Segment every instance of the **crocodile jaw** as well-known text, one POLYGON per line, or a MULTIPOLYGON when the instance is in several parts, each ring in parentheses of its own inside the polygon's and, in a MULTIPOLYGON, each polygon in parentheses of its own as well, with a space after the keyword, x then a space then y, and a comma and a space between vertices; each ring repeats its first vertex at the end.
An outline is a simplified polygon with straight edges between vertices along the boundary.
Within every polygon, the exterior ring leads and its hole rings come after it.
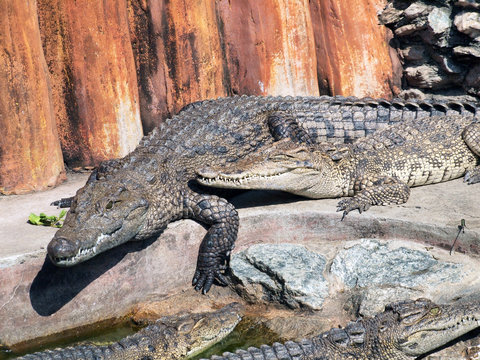
POLYGON ((197 180, 202 185, 219 188, 249 189, 264 190, 278 190, 292 193, 303 196, 314 198, 318 197, 318 191, 311 191, 316 188, 321 180, 320 172, 312 168, 305 167, 292 169, 288 168, 279 168, 274 171, 269 171, 261 173, 254 173, 246 172, 234 174, 219 173, 209 174, 205 172, 199 173, 197 180))
POLYGON ((75 241, 56 235, 50 242, 47 248, 47 252, 51 261, 57 266, 62 267, 67 267, 72 266, 90 259, 98 254, 128 241, 131 237, 125 235, 121 227, 110 234, 99 233, 101 234, 91 241, 85 241, 85 238, 82 242, 75 241))
POLYGON ((436 319, 431 321, 430 324, 421 324, 412 326, 412 328, 406 328, 405 332, 411 332, 400 345, 402 352, 409 356, 417 357, 427 353, 479 327, 480 325, 480 305, 471 305, 459 310, 452 306, 441 307, 443 315, 441 315, 436 319))

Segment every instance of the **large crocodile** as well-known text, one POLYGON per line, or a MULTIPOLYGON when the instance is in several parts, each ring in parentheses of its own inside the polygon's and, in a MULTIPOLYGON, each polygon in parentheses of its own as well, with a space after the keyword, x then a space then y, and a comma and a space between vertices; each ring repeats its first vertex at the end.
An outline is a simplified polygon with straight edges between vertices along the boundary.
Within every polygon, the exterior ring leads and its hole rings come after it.
POLYGON ((259 348, 252 347, 245 350, 239 350, 234 353, 225 353, 221 356, 213 356, 210 360, 274 360, 299 359, 345 360, 349 359, 366 360, 399 360, 414 359, 448 343, 472 330, 480 327, 480 305, 476 303, 445 305, 437 305, 426 299, 418 299, 399 302, 386 306, 385 311, 372 318, 361 319, 350 323, 344 328, 335 328, 312 338, 299 341, 289 341, 284 344, 276 343, 271 346, 263 345, 259 348))
POLYGON ((330 198, 351 196, 338 202, 338 211, 343 211, 345 216, 350 210, 358 209, 361 213, 373 205, 401 204, 407 201, 410 193, 410 187, 441 182, 464 176, 465 181, 469 184, 480 182, 480 121, 460 115, 451 115, 409 120, 391 125, 328 154, 322 149, 286 141, 279 141, 246 158, 223 167, 212 166, 198 171, 200 184, 218 187, 249 189, 272 189, 285 191, 312 198, 330 198))
POLYGON ((119 360, 123 359, 128 360, 170 360, 181 359, 198 353, 222 339, 232 331, 241 319, 243 310, 240 304, 233 303, 213 312, 193 314, 187 314, 163 317, 132 335, 110 345, 83 344, 71 347, 48 350, 27 355, 17 359, 28 360, 97 360, 104 359, 119 360))
POLYGON ((92 174, 84 187, 79 190, 73 198, 59 202, 71 206, 62 228, 58 230, 48 247, 48 254, 53 263, 59 266, 71 266, 127 241, 144 239, 159 234, 170 222, 183 218, 191 218, 209 226, 208 231, 200 246, 193 283, 196 289, 207 292, 214 281, 226 283, 222 272, 226 267, 237 234, 238 214, 231 203, 194 184, 195 170, 210 164, 224 165, 239 160, 277 140, 289 138, 296 142, 316 144, 326 141, 350 141, 391 123, 430 115, 460 113, 467 118, 478 115, 476 104, 457 102, 408 102, 365 99, 320 97, 246 97, 242 96, 194 103, 144 137, 137 149, 122 159, 103 163, 92 174))

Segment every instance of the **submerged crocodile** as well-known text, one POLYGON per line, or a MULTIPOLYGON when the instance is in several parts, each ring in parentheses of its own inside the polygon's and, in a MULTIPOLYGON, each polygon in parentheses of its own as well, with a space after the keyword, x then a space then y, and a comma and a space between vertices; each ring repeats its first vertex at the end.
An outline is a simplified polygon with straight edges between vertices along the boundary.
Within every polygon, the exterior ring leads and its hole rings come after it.
POLYGON ((103 163, 92 173, 84 187, 72 198, 63 199, 55 204, 70 208, 63 225, 48 245, 48 254, 53 263, 59 266, 71 266, 88 259, 106 250, 131 240, 141 240, 159 234, 170 222, 183 218, 190 218, 207 225, 208 231, 199 248, 196 270, 192 282, 196 289, 207 292, 215 280, 222 285, 226 282, 223 274, 236 238, 238 227, 238 215, 232 204, 195 183, 195 170, 214 163, 220 166, 235 162, 279 140, 287 138, 297 143, 320 144, 326 141, 347 142, 370 133, 391 123, 430 115, 459 113, 466 117, 478 116, 478 110, 475 104, 456 102, 390 102, 382 100, 321 97, 248 97, 242 96, 194 103, 144 137, 137 148, 124 158, 103 163))
POLYGON ((48 360, 52 359, 61 360, 97 360, 104 359, 119 360, 123 359, 128 360, 167 360, 182 359, 200 352, 222 339, 232 331, 241 319, 242 307, 237 303, 232 303, 215 312, 163 317, 152 324, 132 335, 110 345, 104 345, 84 344, 66 348, 44 351, 26 355, 17 359, 28 360, 48 360))
POLYGON ((256 360, 313 359, 336 360, 350 359, 379 360, 401 360, 414 359, 438 348, 480 326, 480 305, 471 303, 466 304, 438 305, 426 299, 418 299, 399 302, 386 306, 385 311, 372 318, 361 319, 350 323, 344 328, 335 328, 312 338, 299 341, 289 341, 283 344, 277 342, 271 346, 263 345, 259 348, 252 347, 245 350, 239 350, 234 353, 225 353, 221 356, 213 356, 210 360, 256 360))
POLYGON ((273 144, 247 158, 220 168, 215 166, 198 170, 199 182, 205 185, 228 188, 281 190, 312 198, 330 198, 351 196, 338 202, 338 211, 343 211, 344 215, 357 208, 361 213, 373 205, 401 204, 407 201, 410 193, 410 187, 446 181, 464 176, 465 183, 472 184, 480 182, 480 121, 460 115, 453 115, 414 119, 391 125, 349 145, 342 146, 329 153, 314 147, 283 140, 273 144))

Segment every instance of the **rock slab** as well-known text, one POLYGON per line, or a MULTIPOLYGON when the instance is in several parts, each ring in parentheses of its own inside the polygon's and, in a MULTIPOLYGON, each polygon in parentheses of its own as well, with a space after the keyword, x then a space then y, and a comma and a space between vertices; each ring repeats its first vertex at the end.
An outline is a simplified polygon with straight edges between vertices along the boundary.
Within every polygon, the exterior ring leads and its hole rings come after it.
POLYGON ((328 286, 323 274, 325 270, 326 260, 323 256, 309 251, 303 246, 292 244, 258 244, 250 247, 234 256, 231 262, 231 270, 234 277, 250 300, 284 303, 291 308, 307 307, 313 309, 320 309, 325 298, 328 294, 328 286))

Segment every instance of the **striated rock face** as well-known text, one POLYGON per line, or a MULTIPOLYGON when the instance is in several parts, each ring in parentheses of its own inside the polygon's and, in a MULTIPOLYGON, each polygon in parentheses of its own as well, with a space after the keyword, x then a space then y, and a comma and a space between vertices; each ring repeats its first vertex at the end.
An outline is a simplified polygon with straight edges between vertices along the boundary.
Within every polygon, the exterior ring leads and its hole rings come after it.
POLYGON ((254 0, 203 2, 188 0, 170 2, 163 0, 154 0, 143 3, 135 0, 129 0, 129 9, 133 47, 137 64, 137 72, 141 102, 141 111, 145 132, 149 131, 167 116, 176 112, 188 103, 202 99, 236 94, 305 95, 318 95, 314 38, 307 0, 284 1, 270 0, 261 2, 254 0))
POLYGON ((101 2, 84 0, 79 1, 39 0, 39 13, 44 49, 53 84, 52 90, 58 127, 65 159, 71 165, 95 165, 106 159, 122 157, 134 149, 143 134, 140 119, 138 90, 136 85, 135 66, 129 35, 126 1, 117 1, 109 0, 101 2))
POLYGON ((0 6, 0 125, 1 132, 0 143, 0 194, 22 193, 37 190, 41 190, 54 185, 65 179, 64 168, 54 120, 49 87, 48 71, 42 51, 37 16, 36 2, 12 1, 1 1, 0 6))
POLYGON ((315 35, 318 74, 321 93, 326 93, 334 95, 349 95, 392 98, 392 92, 399 92, 400 78, 392 72, 396 60, 392 63, 387 42, 387 30, 379 24, 375 14, 386 4, 383 0, 344 1, 334 0, 315 0, 310 2, 310 6, 315 35))
POLYGON ((450 0, 434 2, 414 1, 390 1, 384 10, 379 15, 379 20, 394 32, 395 37, 393 42, 404 67, 404 82, 405 88, 418 88, 427 93, 440 94, 456 94, 460 95, 466 92, 476 96, 480 95, 480 79, 478 65, 480 58, 480 11, 478 2, 470 1, 454 1, 450 0))

